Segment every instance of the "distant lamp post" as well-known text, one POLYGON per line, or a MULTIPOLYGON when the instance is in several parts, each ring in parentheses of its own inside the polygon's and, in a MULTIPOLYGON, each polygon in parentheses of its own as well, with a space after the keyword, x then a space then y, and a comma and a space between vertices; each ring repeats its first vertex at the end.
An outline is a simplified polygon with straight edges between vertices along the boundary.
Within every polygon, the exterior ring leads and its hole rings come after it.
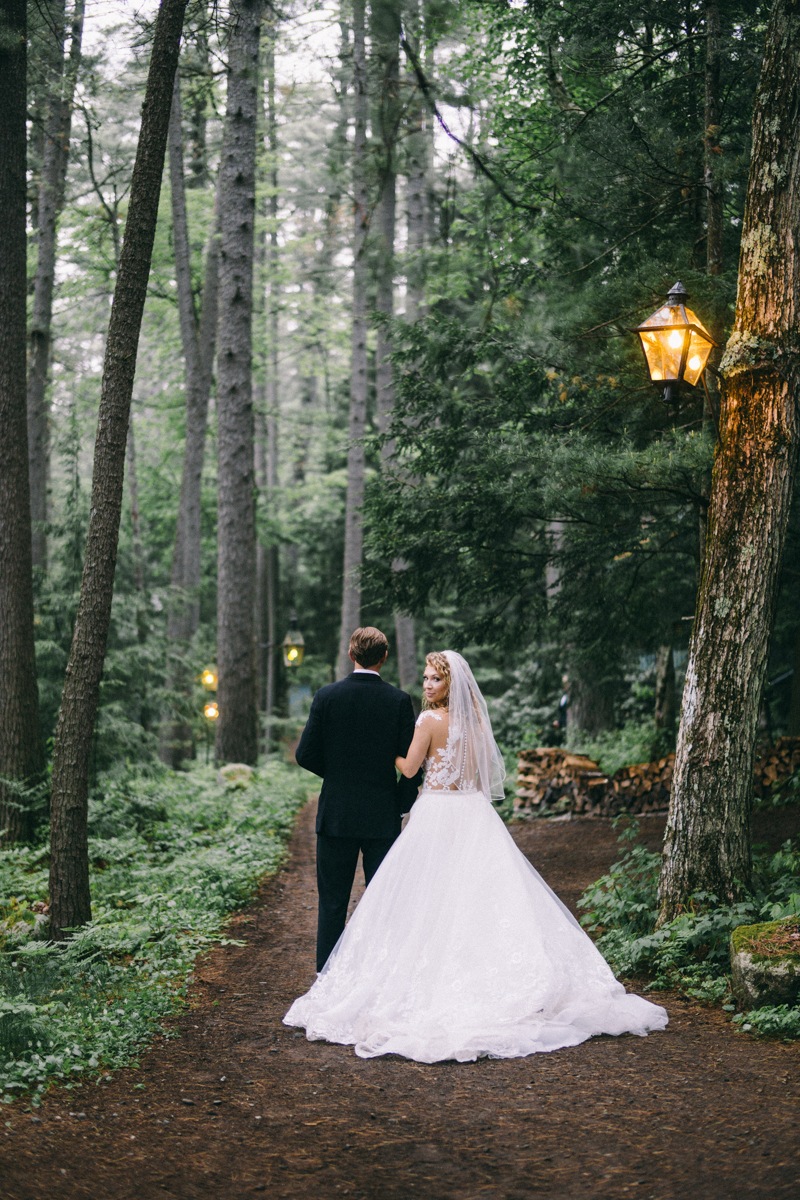
MULTIPOLYGON (((219 718, 219 711, 218 702, 209 700, 203 707, 203 713, 206 720, 205 729, 206 765, 209 763, 209 732, 214 722, 219 718)), ((214 673, 214 680, 213 687, 216 688, 216 673, 214 673)), ((206 671, 200 679, 204 679, 206 671)), ((211 687, 204 682, 204 686, 211 687)))
POLYGON ((666 303, 631 332, 638 334, 651 382, 663 392, 664 400, 670 402, 684 384, 694 387, 700 381, 705 385, 703 374, 711 349, 717 344, 691 309, 685 307, 689 295, 679 280, 669 292, 666 303))
POLYGON ((207 666, 201 674, 200 681, 203 687, 208 691, 216 691, 218 684, 217 670, 215 666, 207 666))
POLYGON ((286 667, 297 667, 302 664, 304 653, 304 637, 297 629, 297 619, 293 610, 289 618, 291 627, 282 644, 283 659, 286 667))

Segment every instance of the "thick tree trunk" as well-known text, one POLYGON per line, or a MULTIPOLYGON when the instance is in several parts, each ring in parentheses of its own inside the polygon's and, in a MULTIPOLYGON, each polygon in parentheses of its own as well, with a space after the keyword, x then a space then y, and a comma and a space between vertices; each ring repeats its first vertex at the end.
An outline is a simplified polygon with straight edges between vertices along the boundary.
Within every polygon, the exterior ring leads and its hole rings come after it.
MULTIPOLYGON (((199 589, 201 573, 201 505, 202 477, 218 313, 218 239, 215 221, 206 251, 201 317, 198 324, 191 284, 190 246, 185 197, 180 82, 176 75, 168 138, 176 283, 182 345, 185 367, 186 409, 186 430, 181 488, 172 563, 168 634, 174 665, 171 683, 176 694, 191 692, 192 674, 185 661, 187 646, 199 627, 199 589)), ((193 754, 192 730, 187 720, 179 715, 162 720, 159 757, 175 770, 193 754)))
POLYGON ((361 589, 360 575, 363 541, 363 504, 365 459, 363 441, 366 418, 367 383, 367 293, 368 271, 365 249, 369 218, 368 212, 366 123, 367 119, 367 81, 365 47, 365 0, 353 0, 353 79, 354 103, 353 186, 354 221, 353 234, 353 275, 351 385, 347 487, 346 498, 342 617, 336 678, 342 679, 353 669, 348 654, 349 638, 360 623, 361 589))
MULTIPOLYGON (((0 5, 0 275, 0 715, 0 775, 23 786, 37 782, 45 764, 40 731, 34 651, 30 494, 29 490, 26 411, 26 0, 1 0, 0 5)), ((3 844, 31 836, 32 818, 23 796, 12 787, 0 784, 0 836, 3 844)))
POLYGON ((744 220, 735 326, 720 367, 725 383, 719 445, 714 466, 707 551, 690 648, 660 887, 660 921, 682 911, 695 891, 710 892, 729 902, 749 884, 751 869, 750 822, 753 760, 778 580, 798 450, 797 390, 800 377, 797 336, 800 302, 800 14, 792 0, 777 0, 770 20, 753 121, 753 151, 744 220))
POLYGON ((218 699, 220 715, 216 727, 216 758, 222 762, 256 763, 258 752, 257 689, 255 622, 255 512, 254 429, 252 395, 252 306, 254 247, 256 119, 260 29, 264 0, 239 0, 235 12, 235 25, 229 45, 226 119, 220 170, 220 223, 217 397, 218 435, 218 699))
POLYGON ((91 918, 88 873, 87 802, 91 746, 109 626, 121 510, 128 424, 140 329, 153 248, 175 72, 186 0, 162 0, 156 22, 123 245, 108 330, 95 450, 90 517, 80 597, 55 740, 51 801, 51 847, 50 880, 51 935, 56 940, 91 918))
POLYGON ((56 42, 58 73, 52 81, 48 99, 38 200, 38 249, 30 329, 29 365, 27 391, 28 446, 31 502, 33 566, 43 571, 47 569, 47 498, 49 471, 49 414, 46 396, 51 346, 51 331, 58 217, 63 207, 71 130, 72 103, 80 63, 85 0, 76 0, 72 19, 70 52, 64 61, 64 4, 60 3, 49 31, 56 42))

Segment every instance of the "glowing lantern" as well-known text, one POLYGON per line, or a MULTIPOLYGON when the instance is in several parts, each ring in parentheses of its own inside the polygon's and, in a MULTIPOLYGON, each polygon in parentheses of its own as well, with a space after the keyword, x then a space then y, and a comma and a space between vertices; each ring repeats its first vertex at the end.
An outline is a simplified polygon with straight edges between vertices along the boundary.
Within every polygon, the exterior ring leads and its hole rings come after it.
POLYGON ((217 670, 215 666, 207 666, 200 675, 200 681, 205 689, 209 691, 216 691, 218 684, 217 670))
POLYGON ((211 701, 204 705, 203 711, 205 716, 208 721, 212 722, 218 719, 219 715, 219 710, 217 702, 211 701))
POLYGON ((701 380, 711 349, 717 344, 693 312, 684 306, 689 296, 679 280, 669 292, 666 303, 631 332, 638 333, 651 382, 664 391, 664 399, 668 401, 683 383, 693 387, 701 380))
POLYGON ((304 639, 301 633, 296 630, 290 630, 287 634, 282 644, 283 658, 286 667, 297 667, 302 664, 304 653, 304 639))

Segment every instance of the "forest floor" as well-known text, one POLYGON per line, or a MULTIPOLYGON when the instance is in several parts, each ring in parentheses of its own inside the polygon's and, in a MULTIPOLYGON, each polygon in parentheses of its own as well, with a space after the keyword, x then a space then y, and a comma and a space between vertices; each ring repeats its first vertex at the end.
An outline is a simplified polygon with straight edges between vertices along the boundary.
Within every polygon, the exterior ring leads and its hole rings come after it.
MULTIPOLYGON (((726 1013, 667 994, 652 995, 670 1011, 670 1027, 645 1039, 600 1037, 574 1048, 526 1059, 423 1065, 395 1058, 359 1060, 349 1048, 311 1042, 280 1023, 291 1001, 312 983, 316 901, 312 802, 300 815, 287 867, 233 923, 233 935, 248 939, 245 947, 218 947, 198 963, 192 1006, 174 1022, 180 1037, 153 1044, 135 1069, 120 1071, 107 1082, 48 1093, 38 1113, 14 1104, 0 1139, 0 1196, 5 1200, 218 1198, 224 1200, 264 1193, 272 1197, 463 1200, 518 1200, 536 1196, 716 1200, 800 1195, 800 1140, 797 1135, 800 1047, 754 1040, 735 1031, 726 1013)), ((615 862, 618 847, 609 821, 580 820, 511 826, 517 843, 572 909, 582 890, 615 862)), ((758 816, 755 840, 775 845, 800 829, 797 808, 758 816)), ((650 818, 641 825, 651 849, 659 845, 664 819, 650 818)))

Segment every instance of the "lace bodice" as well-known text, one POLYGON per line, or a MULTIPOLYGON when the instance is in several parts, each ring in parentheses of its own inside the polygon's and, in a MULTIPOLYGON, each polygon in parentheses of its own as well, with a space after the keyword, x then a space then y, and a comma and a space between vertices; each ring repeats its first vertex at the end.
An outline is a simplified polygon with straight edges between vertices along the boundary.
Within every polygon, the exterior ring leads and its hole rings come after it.
POLYGON ((453 731, 449 726, 449 717, 447 712, 438 712, 432 709, 421 713, 416 722, 418 727, 428 720, 448 723, 446 731, 447 736, 445 745, 437 748, 432 744, 437 740, 434 734, 430 751, 423 763, 424 779, 423 786, 424 790, 440 790, 453 791, 458 790, 459 770, 455 760, 453 731))

